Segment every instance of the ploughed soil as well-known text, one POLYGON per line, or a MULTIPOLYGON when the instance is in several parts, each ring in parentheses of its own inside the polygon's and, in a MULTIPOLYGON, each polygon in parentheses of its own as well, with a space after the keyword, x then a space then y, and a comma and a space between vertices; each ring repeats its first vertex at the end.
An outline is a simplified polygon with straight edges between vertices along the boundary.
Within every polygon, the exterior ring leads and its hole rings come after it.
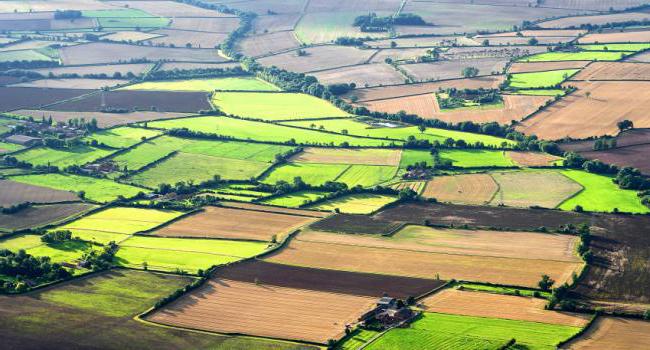
POLYGON ((4 112, 26 108, 37 109, 43 106, 51 104, 55 102, 65 100, 92 92, 94 90, 68 89, 29 88, 19 87, 0 87, 0 112, 4 112))
POLYGON ((207 94, 203 92, 154 91, 137 91, 126 90, 122 91, 110 91, 104 93, 104 102, 102 99, 102 94, 98 93, 77 100, 65 102, 51 107, 50 109, 58 111, 101 111, 103 101, 106 108, 123 109, 131 111, 135 110, 167 112, 197 112, 201 110, 210 110, 213 108, 209 105, 207 94))
POLYGON ((321 220, 311 225, 310 228, 316 230, 333 232, 365 234, 374 234, 389 235, 393 233, 402 226, 402 223, 390 220, 385 220, 375 217, 371 217, 366 215, 336 214, 321 220))

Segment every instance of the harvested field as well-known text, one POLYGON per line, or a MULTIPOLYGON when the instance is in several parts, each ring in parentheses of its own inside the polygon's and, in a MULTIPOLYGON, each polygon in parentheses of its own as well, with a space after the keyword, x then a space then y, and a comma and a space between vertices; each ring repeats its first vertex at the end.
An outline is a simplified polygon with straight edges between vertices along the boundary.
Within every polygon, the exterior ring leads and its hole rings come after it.
POLYGON ((400 162, 401 150, 381 149, 346 149, 324 148, 317 148, 307 147, 302 152, 291 158, 291 161, 297 162, 310 163, 335 164, 350 164, 375 165, 398 166, 400 162))
MULTIPOLYGON (((151 33, 162 35, 150 41, 155 45, 160 44, 173 47, 185 47, 189 44, 191 48, 197 49, 211 49, 215 48, 225 40, 228 34, 224 33, 220 33, 200 32, 192 30, 168 29, 160 29, 151 33)), ((196 19, 190 19, 193 21, 196 19)))
POLYGON ((588 159, 597 159, 609 164, 616 165, 622 167, 632 167, 636 168, 646 175, 650 175, 650 164, 648 161, 647 156, 650 151, 650 144, 641 144, 600 151, 593 151, 579 152, 579 154, 588 159))
POLYGON ((61 59, 65 65, 97 64, 125 62, 138 59, 145 58, 152 60, 187 61, 206 62, 225 62, 224 58, 218 55, 216 50, 202 49, 204 50, 181 48, 169 48, 107 43, 96 42, 87 44, 63 47, 60 51, 61 59))
MULTIPOLYGON (((542 37, 576 37, 587 32, 586 30, 580 29, 558 29, 556 30, 523 30, 518 32, 524 37, 533 37, 537 38, 542 37)), ((475 38, 487 38, 510 37, 517 37, 517 32, 511 32, 506 32, 487 34, 481 34, 474 37, 475 38)))
POLYGON ((548 208, 555 208, 569 198, 582 190, 582 186, 558 172, 554 171, 513 171, 509 172, 495 172, 491 174, 498 185, 498 190, 490 204, 497 205, 503 205, 517 207, 523 207, 538 206, 548 208))
POLYGON ((470 316, 497 318, 515 320, 580 327, 585 326, 590 316, 586 314, 575 314, 545 310, 546 300, 538 298, 523 297, 479 292, 471 292, 452 289, 445 289, 422 300, 421 302, 427 312, 432 312, 470 316))
POLYGON ((85 79, 81 78, 79 79, 45 79, 32 81, 10 85, 13 87, 45 88, 52 89, 78 89, 95 90, 107 87, 112 87, 127 83, 129 80, 107 79, 85 79))
POLYGON ((644 0, 603 0, 599 1, 587 0, 572 0, 568 1, 564 0, 545 0, 545 6, 570 9, 580 10, 609 11, 610 9, 619 10, 623 10, 645 4, 644 0))
POLYGON ((624 31, 622 32, 596 33, 591 33, 584 36, 579 39, 579 44, 593 44, 612 43, 616 43, 641 42, 642 43, 650 41, 650 31, 624 31))
POLYGON ((579 69, 583 68, 592 61, 552 61, 550 62, 515 62, 511 64, 508 70, 509 73, 520 73, 537 72, 557 70, 572 69, 579 69))
POLYGON ((419 57, 427 55, 427 48, 397 48, 395 49, 382 49, 378 51, 373 56, 369 63, 384 63, 388 57, 394 62, 407 60, 411 60, 415 61, 419 57))
POLYGON ((242 52, 244 55, 253 57, 264 56, 298 48, 300 45, 291 31, 284 31, 265 34, 258 34, 246 37, 238 43, 238 50, 242 52))
POLYGON ((292 31, 294 27, 298 21, 301 17, 301 13, 292 13, 288 14, 264 15, 256 17, 253 23, 254 32, 259 33, 266 32, 271 33, 283 31, 292 31))
POLYGON ((253 260, 232 265, 218 270, 213 276, 214 278, 225 279, 243 282, 253 283, 257 280, 259 284, 336 293, 375 297, 379 298, 385 293, 393 297, 405 299, 410 296, 419 296, 443 285, 446 281, 380 275, 310 268, 271 263, 257 260, 253 260))
POLYGON ((367 42, 366 44, 374 48, 385 48, 383 49, 391 48, 391 42, 395 42, 398 48, 432 47, 447 46, 453 46, 454 43, 459 46, 470 45, 476 45, 478 43, 471 39, 461 36, 438 36, 434 37, 417 37, 407 38, 409 37, 379 40, 367 42))
POLYGON ((516 163, 521 166, 528 167, 540 167, 551 166, 556 162, 562 160, 562 158, 547 153, 535 152, 506 151, 506 156, 513 160, 516 163))
POLYGON ((219 12, 215 10, 204 9, 200 7, 173 1, 162 1, 154 0, 150 1, 146 0, 137 0, 135 1, 111 1, 110 5, 118 7, 123 7, 128 6, 129 8, 142 10, 155 16, 164 17, 231 17, 232 15, 219 12))
POLYGON ((409 188, 419 194, 421 194, 426 185, 426 182, 422 181, 408 181, 404 182, 401 182, 391 187, 399 191, 403 190, 404 189, 409 188))
POLYGON ((177 18, 179 17, 173 19, 170 25, 170 28, 175 30, 194 31, 204 33, 211 33, 219 37, 222 37, 235 30, 239 24, 239 19, 235 17, 229 18, 221 18, 217 19, 213 18, 177 18))
POLYGON ((0 214, 0 229, 10 231, 41 227, 59 222, 73 216, 79 215, 96 207, 94 205, 83 203, 72 203, 68 204, 55 204, 29 207, 14 214, 0 214))
POLYGON ((639 12, 624 12, 626 13, 607 14, 603 15, 567 17, 539 23, 537 25, 542 28, 576 28, 582 25, 601 25, 611 23, 631 21, 639 21, 650 20, 650 14, 639 12))
POLYGON ((498 189, 497 185, 490 175, 486 174, 468 174, 462 175, 436 177, 428 182, 422 194, 426 198, 434 198, 442 202, 447 202, 469 204, 487 204, 494 197, 495 193, 498 189))
POLYGON ((402 226, 402 223, 378 219, 374 217, 362 215, 336 214, 323 219, 311 225, 310 228, 315 230, 355 234, 368 234, 389 235, 393 233, 402 226))
POLYGON ((70 192, 56 190, 45 187, 37 186, 6 180, 0 180, 0 207, 10 207, 10 206, 26 202, 35 203, 47 203, 73 201, 78 201, 79 199, 74 193, 70 192))
POLYGON ((493 109, 459 109, 447 111, 440 111, 435 94, 418 95, 414 96, 372 101, 358 103, 372 111, 392 113, 397 113, 400 111, 404 111, 409 114, 415 114, 426 119, 439 119, 447 122, 456 123, 464 121, 470 121, 478 123, 496 122, 500 124, 509 124, 513 120, 519 121, 533 113, 548 100, 552 98, 548 96, 508 95, 503 95, 504 105, 502 108, 497 107, 493 109))
POLYGON ((426 83, 421 83, 400 85, 362 89, 356 89, 343 96, 348 99, 354 96, 361 102, 402 97, 432 93, 438 91, 441 87, 442 89, 453 88, 466 88, 470 89, 487 88, 497 88, 504 78, 503 76, 488 76, 476 78, 451 80, 447 81, 426 83))
POLYGON ((614 80, 624 81, 625 80, 637 80, 646 81, 650 80, 650 65, 641 63, 627 62, 593 62, 580 72, 572 77, 571 80, 580 81, 614 80))
POLYGON ((389 65, 382 63, 368 64, 347 67, 321 71, 311 74, 317 78, 322 84, 354 83, 359 87, 368 87, 386 85, 391 85, 404 83, 405 77, 389 65))
POLYGON ((132 91, 120 90, 106 92, 102 94, 98 93, 76 100, 66 102, 52 106, 50 109, 58 111, 84 111, 88 112, 95 111, 100 111, 102 108, 102 96, 103 94, 106 106, 118 109, 124 109, 132 111, 142 110, 143 111, 151 111, 153 105, 157 112, 197 112, 201 110, 211 110, 212 108, 208 101, 208 94, 204 92, 151 91, 132 91))
POLYGON ((622 61, 634 62, 641 63, 650 63, 650 52, 641 52, 643 53, 636 54, 626 58, 622 61))
POLYGON ((88 74, 105 74, 109 77, 112 77, 115 73, 119 73, 123 76, 125 76, 130 72, 137 76, 147 71, 153 67, 153 63, 137 63, 135 64, 119 64, 97 65, 71 66, 48 68, 35 69, 33 71, 41 74, 47 76, 51 73, 55 75, 70 74, 77 74, 81 76, 88 74))
POLYGON ((179 70, 189 70, 202 68, 205 69, 219 69, 217 68, 225 69, 229 68, 242 67, 238 62, 214 63, 206 63, 184 62, 165 62, 160 66, 160 70, 166 70, 166 71, 178 69, 179 70))
POLYGON ((223 333, 233 333, 275 338, 307 341, 325 344, 328 339, 339 339, 344 333, 345 325, 354 321, 373 306, 376 298, 364 297, 256 284, 221 279, 210 281, 198 289, 147 317, 151 321, 164 324, 223 333))
POLYGON ((582 350, 598 350, 602 349, 621 350, 639 350, 646 349, 650 344, 650 322, 639 320, 605 316, 598 318, 584 334, 562 347, 563 349, 582 350))
POLYGON ((490 75, 502 73, 508 61, 506 58, 480 58, 476 59, 448 60, 429 63, 406 64, 398 66, 406 71, 408 75, 413 77, 417 81, 430 81, 435 80, 458 79, 463 77, 462 72, 464 68, 473 67, 479 69, 479 75, 490 75))
POLYGON ((320 46, 309 48, 305 48, 306 55, 299 57, 295 51, 262 58, 257 61, 264 66, 276 66, 291 71, 301 73, 324 70, 365 63, 374 54, 375 50, 361 50, 354 47, 329 45, 325 46, 320 46))
POLYGON ((60 89, 25 88, 20 88, 0 87, 0 96, 4 97, 0 101, 0 112, 12 111, 12 110, 28 108, 38 108, 55 102, 69 99, 93 92, 92 90, 60 89))
POLYGON ((152 233, 155 235, 173 237, 198 237, 244 239, 269 241, 275 236, 278 240, 300 227, 316 220, 314 218, 276 213, 218 207, 206 207, 205 210, 177 221, 152 233))
POLYGON ((617 122, 626 119, 633 120, 635 127, 650 127, 650 119, 646 117, 643 106, 650 104, 650 82, 574 82, 570 84, 579 87, 577 91, 530 118, 522 122, 517 126, 517 130, 529 134, 536 134, 540 139, 551 140, 561 139, 567 136, 575 138, 584 138, 592 136, 611 135, 618 133, 617 122), (590 97, 585 96, 586 91, 591 93, 590 97), (632 90, 635 94, 629 94, 632 90))
POLYGON ((156 112, 146 111, 123 113, 84 112, 79 112, 69 111, 65 112, 61 111, 37 110, 18 110, 11 113, 18 115, 38 119, 53 117, 51 118, 55 121, 66 122, 71 119, 82 119, 89 120, 96 119, 100 128, 107 128, 115 126, 139 122, 167 119, 172 119, 187 116, 188 114, 168 112, 156 112))
MULTIPOLYGON (((529 251, 522 251, 515 247, 508 248, 508 253, 519 257, 494 256, 490 251, 472 254, 462 253, 451 253, 443 247, 437 252, 418 250, 418 244, 409 244, 408 237, 404 242, 410 249, 399 243, 394 243, 391 238, 383 239, 370 236, 355 239, 356 236, 320 233, 317 240, 311 241, 309 237, 302 234, 292 240, 285 249, 267 256, 264 260, 284 264, 316 268, 399 276, 430 279, 456 279, 533 287, 536 286, 541 274, 547 274, 560 283, 569 280, 573 272, 579 269, 580 263, 563 261, 529 258, 529 251), (322 242, 324 235, 330 235, 331 242, 322 242)), ((471 246, 467 236, 456 240, 471 246)), ((512 243, 512 235, 502 245, 512 243)), ((518 239, 525 241, 523 234, 518 239)))
POLYGON ((235 8, 254 12, 260 15, 267 15, 269 10, 278 14, 295 13, 301 12, 304 8, 306 1, 304 0, 267 0, 263 2, 253 1, 238 1, 235 8))
POLYGON ((118 42, 126 42, 124 43, 133 42, 140 42, 150 40, 156 38, 160 36, 160 34, 143 32, 135 31, 125 31, 121 32, 117 32, 102 36, 101 39, 106 40, 118 42))
POLYGON ((345 196, 322 202, 309 206, 310 209, 313 209, 327 211, 335 211, 338 209, 339 212, 349 214, 370 214, 391 203, 397 200, 396 196, 389 195, 367 194, 353 194, 351 195, 345 196))
POLYGON ((315 211, 298 209, 280 208, 269 206, 248 203, 230 202, 225 201, 219 203, 225 207, 232 208, 245 209, 257 211, 285 214, 319 218, 324 218, 329 216, 331 214, 315 211))
MULTIPOLYGON (((339 0, 326 3, 327 9, 323 12, 312 12, 313 7, 311 2, 307 13, 302 16, 296 25, 294 30, 298 39, 303 43, 308 44, 326 44, 331 42, 340 37, 346 37, 365 38, 369 36, 373 38, 383 38, 388 37, 388 32, 362 32, 359 27, 355 27, 351 25, 357 16, 368 14, 369 9, 366 3, 358 3, 362 9, 349 11, 337 6, 346 6, 339 0)), ((390 11, 376 11, 378 16, 383 16, 392 15, 400 5, 396 1, 390 11)))

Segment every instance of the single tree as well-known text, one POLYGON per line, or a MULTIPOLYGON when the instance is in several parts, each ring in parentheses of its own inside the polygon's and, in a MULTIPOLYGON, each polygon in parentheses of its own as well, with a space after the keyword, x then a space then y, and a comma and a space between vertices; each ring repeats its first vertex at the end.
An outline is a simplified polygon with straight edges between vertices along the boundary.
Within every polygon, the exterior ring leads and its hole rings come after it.
POLYGON ((538 286, 544 291, 549 291, 551 287, 555 282, 555 281, 548 276, 549 275, 544 274, 541 279, 538 283, 538 286))
POLYGON ((626 119, 618 122, 617 125, 620 131, 623 131, 628 129, 632 129, 634 126, 632 121, 626 119))

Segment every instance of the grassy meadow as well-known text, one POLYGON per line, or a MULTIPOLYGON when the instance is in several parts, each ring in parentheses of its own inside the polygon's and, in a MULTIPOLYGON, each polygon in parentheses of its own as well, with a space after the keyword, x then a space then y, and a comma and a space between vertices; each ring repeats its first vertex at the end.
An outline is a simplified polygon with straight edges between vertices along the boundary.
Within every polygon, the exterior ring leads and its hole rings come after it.
POLYGON ((440 158, 452 161, 452 165, 456 167, 463 168, 497 167, 513 167, 517 165, 508 157, 507 157, 503 151, 497 150, 469 149, 441 149, 439 153, 440 158))
POLYGON ((81 145, 72 148, 56 149, 44 147, 32 148, 15 155, 16 159, 35 165, 48 165, 63 168, 74 165, 83 165, 104 157, 108 156, 115 151, 91 147, 89 146, 81 145))
POLYGON ((512 74, 509 82, 510 82, 509 86, 514 88, 531 89, 555 87, 557 85, 568 79, 579 71, 579 69, 567 69, 565 70, 557 70, 540 72, 520 73, 512 74))

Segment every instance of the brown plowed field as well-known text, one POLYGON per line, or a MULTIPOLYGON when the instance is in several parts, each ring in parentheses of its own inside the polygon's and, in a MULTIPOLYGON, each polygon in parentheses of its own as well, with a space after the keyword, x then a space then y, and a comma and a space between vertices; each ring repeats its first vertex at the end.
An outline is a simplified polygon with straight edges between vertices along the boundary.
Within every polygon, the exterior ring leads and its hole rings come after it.
POLYGON ((285 208, 281 208, 277 207, 254 204, 250 203, 234 202, 229 202, 225 201, 220 203, 222 206, 231 208, 246 209, 257 211, 277 213, 300 216, 304 216, 318 218, 324 218, 330 215, 330 213, 308 210, 285 208))
POLYGON ((118 7, 128 7, 142 10, 156 16, 165 17, 232 17, 233 15, 212 10, 204 9, 203 8, 173 1, 143 0, 139 0, 135 1, 114 1, 110 2, 110 5, 118 7))
POLYGON ((462 59, 444 60, 428 63, 403 64, 399 66, 417 81, 424 81, 462 78, 462 72, 465 67, 474 67, 479 69, 479 74, 483 76, 489 75, 494 73, 499 74, 503 72, 503 69, 508 61, 508 58, 495 58, 490 57, 486 58, 478 58, 462 59))
POLYGON ((242 210, 219 207, 206 207, 204 211, 191 215, 153 232, 154 235, 177 237, 204 237, 246 239, 269 241, 274 234, 279 239, 283 236, 302 226, 315 221, 315 219, 307 217, 247 210, 242 210))
POLYGON ((624 147, 601 151, 594 151, 580 152, 580 155, 588 159, 597 159, 609 164, 617 165, 621 167, 632 167, 636 168, 646 175, 650 175, 650 163, 648 160, 648 156, 650 153, 650 144, 644 144, 642 145, 630 146, 624 147))
POLYGON ((446 176, 436 177, 428 182, 422 195, 426 198, 436 198, 438 201, 469 204, 486 204, 491 200, 498 188, 492 177, 487 174, 464 174, 466 175, 446 176))
POLYGON ((591 61, 559 61, 555 62, 531 62, 527 63, 523 62, 518 62, 512 63, 508 70, 509 73, 521 73, 530 72, 549 71, 553 70, 574 69, 580 69, 585 67, 591 61))
POLYGON ((434 93, 429 94, 398 98, 365 102, 360 104, 373 111, 392 113, 396 113, 402 110, 409 114, 414 114, 426 119, 439 119, 448 122, 456 123, 464 121, 472 121, 477 123, 496 122, 500 124, 509 124, 513 120, 518 121, 526 117, 534 112, 547 101, 551 98, 547 96, 504 95, 504 108, 491 109, 487 110, 478 110, 466 109, 468 110, 439 111, 437 100, 434 93))
POLYGON ((290 71, 302 73, 320 70, 332 69, 345 66, 361 64, 368 60, 376 50, 361 50, 354 47, 328 45, 324 46, 319 46, 305 49, 306 55, 298 57, 297 52, 293 51, 259 59, 258 62, 266 66, 276 66, 290 71))
POLYGON ((182 113, 158 112, 144 111, 140 112, 120 113, 85 112, 69 112, 42 110, 19 110, 12 113, 23 116, 31 116, 35 119, 39 120, 44 117, 47 118, 51 117, 55 121, 66 122, 71 119, 78 119, 83 118, 86 120, 96 119, 100 128, 105 128, 137 122, 177 118, 189 115, 182 113))
POLYGON ((489 293, 462 291, 454 289, 445 289, 426 298, 421 301, 426 311, 450 314, 481 317, 509 319, 579 327, 585 326, 590 316, 585 314, 576 314, 544 310, 547 300, 535 298, 493 294, 489 293))
POLYGON ((650 65, 641 63, 627 62, 593 62, 577 74, 570 78, 575 81, 604 80, 618 80, 622 81, 627 80, 637 80, 646 81, 650 80, 650 65))
POLYGON ((369 311, 378 299, 374 298, 280 287, 268 285, 225 280, 210 280, 200 288, 147 317, 150 321, 170 325, 223 333, 246 334, 265 337, 298 340, 320 343, 326 343, 328 339, 339 339, 344 333, 346 324, 355 322, 364 312, 369 311))
POLYGON ((348 99, 355 95, 359 102, 402 97, 415 95, 419 95, 436 92, 440 89, 455 88, 466 88, 470 89, 487 88, 497 88, 504 78, 503 76, 487 76, 478 78, 450 80, 438 82, 410 84, 360 89, 356 89, 343 96, 348 99))
POLYGON ((37 69, 33 70, 45 76, 49 75, 50 72, 55 75, 68 74, 78 74, 81 76, 88 74, 105 74, 111 78, 117 71, 124 76, 130 72, 135 75, 139 75, 153 67, 153 63, 141 63, 139 64, 118 64, 102 65, 80 66, 72 66, 48 68, 37 69))
POLYGON ((185 61, 206 62, 223 62, 227 60, 219 56, 216 50, 202 49, 204 50, 181 48, 169 48, 146 46, 140 46, 124 44, 117 44, 96 42, 94 43, 84 44, 64 47, 59 51, 61 58, 65 65, 99 64, 105 63, 126 62, 136 59, 146 58, 153 60, 185 61))
POLYGON ((393 297, 405 299, 411 296, 419 296, 443 285, 447 281, 403 277, 319 269, 278 264, 255 260, 234 264, 217 271, 213 277, 218 278, 253 283, 257 280, 260 284, 284 287, 374 297, 381 297, 385 293, 393 297))
POLYGON ((77 215, 96 207, 94 205, 82 203, 71 203, 69 204, 57 204, 38 206, 33 206, 10 215, 4 214, 0 214, 0 229, 12 231, 44 226, 45 225, 58 222, 71 216, 77 215))
POLYGON ((366 87, 399 84, 404 83, 405 77, 388 64, 382 63, 376 63, 374 64, 366 64, 341 68, 322 71, 310 74, 316 77, 323 84, 349 83, 351 82, 355 83, 357 87, 366 87))
POLYGON ((650 105, 650 82, 570 82, 578 87, 577 91, 555 103, 543 111, 524 121, 517 126, 517 130, 527 134, 533 134, 542 139, 555 140, 563 138, 567 136, 575 138, 586 138, 591 136, 614 135, 618 132, 617 122, 626 119, 633 121, 636 128, 650 127, 650 116, 646 112, 646 106, 650 105), (587 98, 585 92, 590 92, 591 96, 587 98))
MULTIPOLYGON (((151 111, 153 105, 158 112, 197 112, 201 110, 211 110, 212 108, 208 101, 207 93, 200 92, 160 91, 141 91, 121 90, 119 91, 110 91, 104 93, 106 106, 109 107, 126 109, 132 111, 136 110, 151 111)), ((81 99, 62 103, 51 107, 50 109, 60 111, 97 111, 101 110, 102 102, 101 94, 97 93, 81 99)))
MULTIPOLYGON (((542 274, 547 274, 561 283, 568 281, 572 273, 579 268, 581 263, 543 259, 502 257, 490 252, 486 255, 456 252, 452 249, 446 251, 443 246, 438 247, 438 252, 424 251, 418 248, 418 239, 400 238, 374 238, 370 236, 355 236, 321 233, 313 233, 309 235, 299 235, 297 239, 292 240, 286 248, 264 259, 268 261, 292 265, 326 269, 381 274, 409 277, 434 279, 438 276, 442 279, 457 279, 513 285, 535 286, 542 274), (401 240, 405 242, 392 243, 401 240)), ((518 247, 512 247, 509 253, 514 255, 525 256, 527 252, 518 252, 518 247)), ((462 242, 470 236, 462 236, 455 242, 462 242)), ((518 236, 521 240, 525 240, 525 236, 518 236)), ((504 245, 511 243, 511 237, 504 245)), ((474 243, 464 242, 469 245, 474 243)))
POLYGON ((632 21, 637 21, 650 20, 650 14, 638 12, 627 12, 623 13, 589 16, 579 16, 562 18, 539 23, 536 25, 542 28, 563 28, 578 27, 583 24, 600 25, 610 23, 632 21))
POLYGON ((44 79, 20 83, 12 85, 14 87, 21 87, 57 89, 84 89, 93 90, 100 89, 104 87, 113 87, 118 85, 127 83, 129 80, 109 79, 88 79, 82 78, 76 79, 44 79))
POLYGON ((579 39, 579 43, 583 44, 598 43, 617 43, 638 42, 642 42, 642 43, 650 41, 650 31, 626 31, 624 32, 600 33, 590 33, 579 39))
POLYGON ((553 162, 563 159, 562 158, 545 153, 529 152, 525 152, 507 151, 506 156, 513 160, 516 163, 522 166, 527 167, 534 167, 551 166, 553 162))
POLYGON ((319 221, 310 226, 312 229, 325 231, 347 233, 352 234, 368 234, 389 235, 403 225, 399 222, 387 221, 364 215, 342 214, 336 214, 319 221))
POLYGON ((523 207, 538 206, 548 208, 555 208, 564 201, 583 189, 581 185, 558 172, 552 171, 525 171, 493 172, 492 176, 499 186, 499 191, 493 199, 490 204, 523 207))
POLYGON ((76 201, 80 199, 77 196, 71 192, 56 190, 44 187, 25 184, 7 180, 0 180, 0 207, 8 207, 17 204, 26 202, 37 203, 47 203, 69 201, 76 201))
POLYGON ((0 112, 12 111, 12 110, 28 108, 38 108, 42 106, 51 104, 58 101, 65 100, 93 92, 92 90, 57 89, 6 87, 0 87, 0 96, 3 96, 0 100, 0 112))
POLYGON ((191 30, 183 30, 174 28, 176 29, 165 29, 157 30, 151 33, 161 35, 160 37, 150 40, 154 45, 159 44, 178 47, 184 47, 189 43, 194 48, 211 49, 216 47, 226 39, 228 35, 227 33, 222 33, 202 32, 191 30))
MULTIPOLYGON (((646 144, 650 144, 650 129, 640 129, 636 128, 621 132, 616 137, 616 147, 618 148, 646 144)), ((563 151, 582 152, 586 152, 593 151, 595 142, 594 140, 580 140, 582 141, 577 141, 559 144, 563 151)))
POLYGON ((646 321, 613 317, 599 317, 584 334, 562 348, 576 350, 644 350, 650 348, 650 322, 646 321))
POLYGON ((296 48, 300 46, 300 44, 296 39, 292 31, 281 31, 283 32, 278 32, 266 34, 259 34, 246 37, 238 43, 238 49, 244 54, 248 56, 254 57, 277 53, 282 51, 296 48))
POLYGON ((343 149, 321 148, 314 148, 308 147, 302 152, 292 158, 292 161, 299 162, 314 163, 354 164, 373 165, 399 166, 401 155, 401 150, 377 149, 343 149))

